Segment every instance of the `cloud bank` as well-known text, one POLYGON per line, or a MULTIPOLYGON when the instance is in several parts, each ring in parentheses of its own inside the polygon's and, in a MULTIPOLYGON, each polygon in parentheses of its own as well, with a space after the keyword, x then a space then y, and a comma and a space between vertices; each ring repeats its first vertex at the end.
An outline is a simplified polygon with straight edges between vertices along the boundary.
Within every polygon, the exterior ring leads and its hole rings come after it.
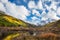
POLYGON ((0 10, 5 12, 10 15, 20 19, 23 20, 24 20, 27 18, 25 17, 29 15, 29 10, 25 9, 27 8, 22 5, 20 6, 15 5, 17 4, 12 3, 7 0, 0 0, 0 10))
POLYGON ((0 0, 0 11, 3 11, 6 12, 8 15, 10 15, 29 23, 28 23, 35 24, 35 25, 38 25, 41 24, 42 25, 53 21, 58 20, 60 19, 60 1, 54 0, 53 1, 52 0, 39 0, 37 3, 34 0, 31 0, 29 2, 27 2, 28 0, 23 0, 24 2, 27 3, 27 5, 24 4, 21 2, 22 5, 17 5, 15 4, 16 2, 17 1, 18 4, 20 2, 20 0, 16 0, 14 1, 15 3, 10 2, 9 0, 0 0), (27 15, 29 18, 27 18, 27 15), (28 19, 31 19, 31 20, 28 20, 28 19), (27 6, 27 7, 26 6, 27 6), (32 16, 33 15, 33 16, 32 16), (27 20, 28 20, 28 21, 27 20))

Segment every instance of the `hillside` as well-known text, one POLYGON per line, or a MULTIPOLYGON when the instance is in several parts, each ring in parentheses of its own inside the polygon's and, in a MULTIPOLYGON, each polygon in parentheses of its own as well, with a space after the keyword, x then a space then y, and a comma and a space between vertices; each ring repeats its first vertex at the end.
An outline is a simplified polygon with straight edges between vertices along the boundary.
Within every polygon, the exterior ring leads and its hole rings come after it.
POLYGON ((45 27, 60 27, 60 20, 50 23, 47 24, 43 26, 45 27))
POLYGON ((8 15, 1 11, 0 12, 0 26, 1 26, 5 27, 3 26, 8 27, 8 26, 10 27, 14 26, 12 27, 18 26, 16 27, 22 26, 27 27, 29 25, 23 21, 13 17, 8 15))

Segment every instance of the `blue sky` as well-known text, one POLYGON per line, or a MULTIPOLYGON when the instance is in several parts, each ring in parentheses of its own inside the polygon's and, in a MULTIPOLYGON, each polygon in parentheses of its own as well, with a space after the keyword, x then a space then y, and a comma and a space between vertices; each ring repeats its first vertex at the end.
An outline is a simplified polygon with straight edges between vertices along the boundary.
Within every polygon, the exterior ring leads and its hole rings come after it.
POLYGON ((0 0, 0 10, 6 12, 6 14, 13 16, 26 22, 37 25, 39 24, 43 25, 44 24, 48 24, 46 23, 52 22, 56 20, 59 20, 60 18, 60 10, 59 12, 60 8, 60 0, 0 0))

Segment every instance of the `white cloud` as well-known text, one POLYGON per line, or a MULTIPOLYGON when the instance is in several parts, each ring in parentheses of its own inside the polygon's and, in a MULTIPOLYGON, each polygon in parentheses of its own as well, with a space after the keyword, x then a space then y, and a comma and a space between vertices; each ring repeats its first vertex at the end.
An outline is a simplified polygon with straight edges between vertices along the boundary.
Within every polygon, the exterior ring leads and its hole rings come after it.
POLYGON ((52 2, 51 6, 44 5, 46 6, 46 7, 49 11, 47 14, 44 10, 42 14, 41 13, 42 19, 40 19, 45 21, 49 19, 50 19, 50 23, 52 20, 59 20, 60 18, 59 19, 56 15, 58 14, 59 16, 60 12, 59 9, 60 11, 59 7, 58 10, 56 5, 57 3, 56 2, 52 2), (51 10, 52 7, 53 10, 51 10), (57 13, 56 11, 57 9, 57 13), (54 12, 54 10, 55 10, 55 11, 54 12))
POLYGON ((49 12, 47 15, 48 18, 58 20, 60 19, 56 16, 57 14, 53 11, 52 10, 50 11, 49 12))
MULTIPOLYGON (((16 9, 17 13, 18 12, 21 17, 21 19, 25 19, 27 18, 25 17, 30 15, 28 9, 27 11, 26 7, 22 6, 18 6, 16 9)), ((18 16, 18 15, 17 14, 17 16, 18 16)))
POLYGON ((36 9, 33 9, 32 12, 33 15, 36 14, 36 16, 40 16, 39 10, 38 12, 36 9))
POLYGON ((0 10, 5 12, 6 10, 3 4, 0 2, 0 10))
POLYGON ((15 17, 17 13, 16 10, 16 5, 9 2, 10 3, 6 3, 6 8, 8 13, 9 11, 9 14, 13 16, 14 15, 15 17))
POLYGON ((50 7, 50 9, 53 8, 51 9, 57 10, 57 6, 56 5, 57 3, 53 1, 50 7))
POLYGON ((31 9, 43 9, 42 2, 43 1, 39 0, 39 3, 38 1, 37 6, 34 1, 31 0, 28 4, 28 7, 31 9))
POLYGON ((35 16, 32 16, 34 17, 30 17, 32 18, 32 22, 29 22, 36 25, 38 25, 40 24, 40 19, 35 16))
POLYGON ((47 14, 44 10, 41 15, 42 19, 40 20, 44 20, 44 21, 48 19, 47 14))
POLYGON ((31 19, 35 21, 37 18, 38 20, 38 18, 34 16, 35 17, 31 17, 33 18, 31 19))
POLYGON ((2 3, 8 3, 8 0, 0 0, 2 3))
POLYGON ((60 18, 57 17, 56 14, 57 16, 56 12, 55 12, 51 10, 50 9, 48 13, 43 12, 41 15, 42 19, 40 19, 46 21, 46 20, 50 19, 53 20, 51 19, 58 20, 60 19, 60 18))
POLYGON ((29 14, 29 9, 28 11, 26 7, 22 5, 23 6, 18 6, 13 3, 12 3, 7 0, 1 0, 0 5, 0 10, 3 10, 1 11, 7 10, 6 13, 8 13, 10 15, 20 19, 25 21, 27 15, 28 17, 29 14), (6 6, 4 8, 4 3, 6 6))
POLYGON ((60 15, 60 6, 57 10, 57 15, 60 15))
POLYGON ((43 9, 42 2, 43 1, 39 0, 37 7, 39 9, 43 9))
POLYGON ((34 8, 35 10, 36 6, 34 1, 30 1, 28 4, 28 6, 31 10, 32 9, 34 8))

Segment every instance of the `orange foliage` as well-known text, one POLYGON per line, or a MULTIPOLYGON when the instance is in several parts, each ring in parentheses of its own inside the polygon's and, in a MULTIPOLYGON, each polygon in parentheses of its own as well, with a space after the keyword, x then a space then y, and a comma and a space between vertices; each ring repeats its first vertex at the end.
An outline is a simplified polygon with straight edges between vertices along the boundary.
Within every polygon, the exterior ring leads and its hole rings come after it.
POLYGON ((51 33, 43 33, 37 36, 38 37, 44 39, 55 40, 56 40, 57 36, 57 34, 51 33))
POLYGON ((46 33, 39 35, 44 38, 52 37, 56 37, 57 35, 53 33, 46 33))

